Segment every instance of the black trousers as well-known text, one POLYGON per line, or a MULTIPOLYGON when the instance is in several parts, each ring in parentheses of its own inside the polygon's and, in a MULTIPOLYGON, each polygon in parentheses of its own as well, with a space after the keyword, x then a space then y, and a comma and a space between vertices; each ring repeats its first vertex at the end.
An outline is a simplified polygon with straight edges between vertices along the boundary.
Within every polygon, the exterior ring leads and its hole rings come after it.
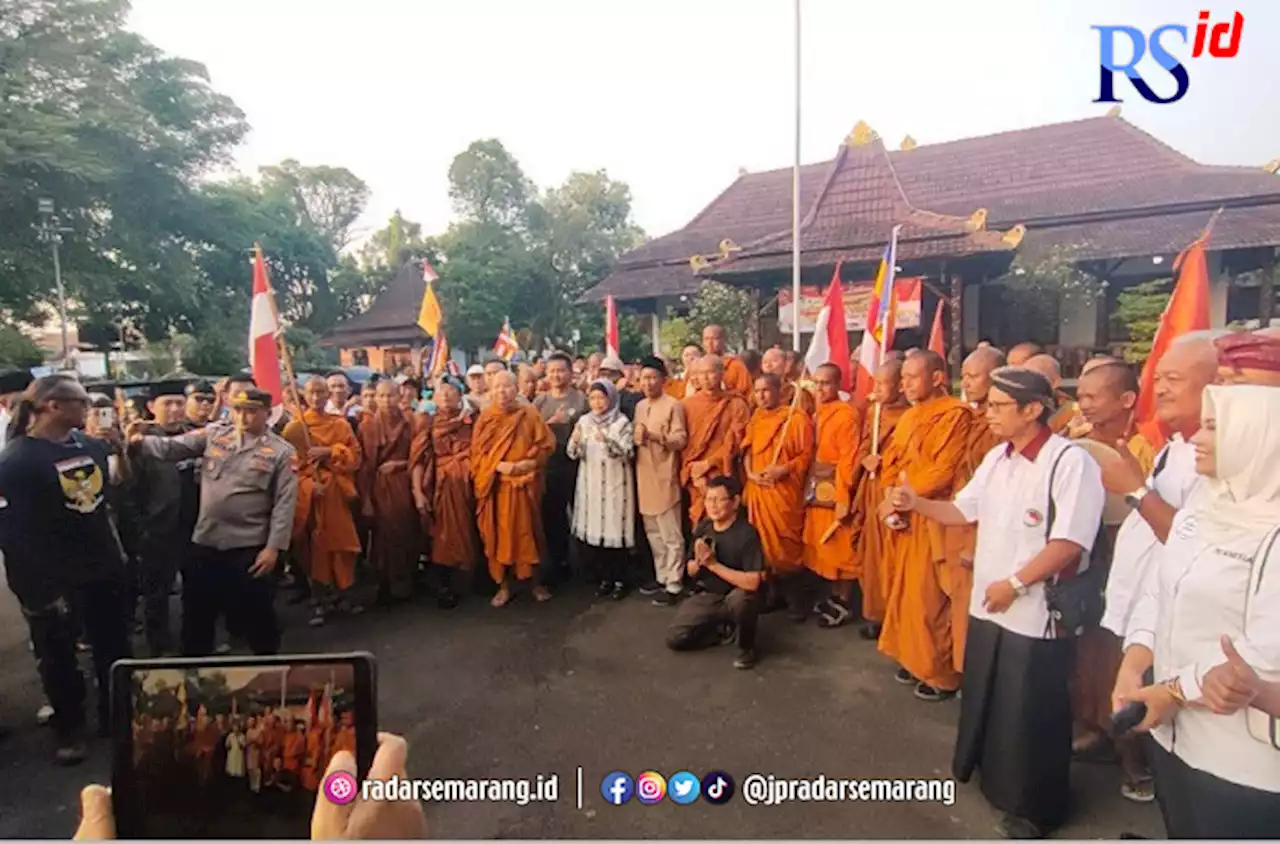
POLYGON ((703 590, 691 596, 679 605, 676 615, 668 629, 667 646, 674 650, 692 650, 715 644, 719 625, 728 620, 736 625, 738 647, 744 651, 754 649, 760 604, 759 593, 735 588, 725 595, 703 590))
POLYGON ((631 559, 632 549, 594 546, 575 538, 579 562, 585 575, 597 581, 611 583, 629 583, 630 579, 631 559))
POLYGON ((568 579, 571 531, 570 533, 569 509, 574 501, 577 473, 576 464, 570 464, 567 468, 553 464, 547 469, 542 505, 543 532, 546 544, 546 558, 541 565, 554 572, 553 577, 557 582, 568 579))
POLYGON ((1154 774, 1157 798, 1166 828, 1166 833, 1169 839, 1272 839, 1280 834, 1280 794, 1236 784, 1191 767, 1148 736, 1146 743, 1147 754, 1154 774))
POLYGON ((85 725, 86 685, 77 658, 77 638, 82 629, 91 647, 97 690, 96 701, 100 729, 109 724, 110 670, 113 662, 130 657, 130 629, 125 609, 129 592, 125 583, 118 581, 102 581, 87 584, 68 591, 64 597, 44 607, 34 608, 23 607, 45 696, 54 710, 51 725, 60 740, 70 741, 80 737, 85 725))
POLYGON ((188 568, 189 579, 183 590, 182 650, 189 657, 208 656, 214 652, 216 624, 219 616, 226 616, 228 630, 243 636, 255 655, 274 655, 280 650, 280 632, 274 604, 275 580, 269 575, 255 578, 248 572, 262 548, 219 550, 196 544, 188 568))
POLYGON ((139 560, 140 589, 142 600, 145 637, 152 657, 163 656, 171 648, 170 602, 176 575, 180 568, 185 570, 183 557, 190 543, 178 532, 167 533, 158 532, 147 535, 142 542, 139 560))

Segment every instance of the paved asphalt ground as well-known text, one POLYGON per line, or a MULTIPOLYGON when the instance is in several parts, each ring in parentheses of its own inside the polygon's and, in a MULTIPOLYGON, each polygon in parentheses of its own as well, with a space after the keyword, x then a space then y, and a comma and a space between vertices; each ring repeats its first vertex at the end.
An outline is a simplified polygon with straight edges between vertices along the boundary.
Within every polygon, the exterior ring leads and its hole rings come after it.
MULTIPOLYGON (((380 726, 406 735, 411 745, 410 774, 431 777, 525 777, 554 772, 560 774, 560 801, 541 805, 452 804, 427 807, 433 835, 451 838, 991 838, 996 817, 973 784, 958 786, 956 804, 796 804, 750 807, 737 797, 728 805, 608 805, 600 795, 600 780, 609 771, 725 770, 739 781, 754 771, 792 777, 948 777, 958 703, 922 704, 892 678, 892 667, 850 627, 833 631, 793 625, 778 613, 764 617, 761 630, 762 663, 752 672, 735 671, 732 647, 679 656, 663 648, 664 626, 672 614, 635 594, 623 602, 593 602, 586 587, 569 587, 544 606, 522 597, 502 611, 475 596, 448 614, 427 601, 344 620, 319 630, 308 628, 298 607, 287 608, 286 648, 293 652, 369 649, 379 659, 380 726), (583 809, 576 806, 576 767, 583 767, 583 809)), ((0 747, 0 837, 70 838, 77 822, 77 790, 88 781, 106 782, 109 747, 96 741, 89 762, 75 769, 53 767, 47 730, 34 724, 41 698, 23 623, 10 593, 0 595, 0 722, 13 730, 0 747)), ((1077 811, 1059 838, 1112 838, 1126 832, 1155 837, 1163 832, 1156 807, 1131 805, 1118 795, 1118 768, 1079 765, 1073 773, 1077 811)))

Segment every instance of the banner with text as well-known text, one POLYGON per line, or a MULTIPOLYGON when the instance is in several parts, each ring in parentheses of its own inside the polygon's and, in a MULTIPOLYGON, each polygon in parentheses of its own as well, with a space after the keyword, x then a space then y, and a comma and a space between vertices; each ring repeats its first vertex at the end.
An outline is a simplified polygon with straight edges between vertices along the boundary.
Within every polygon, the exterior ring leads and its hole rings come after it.
MULTIPOLYGON (((897 292, 896 329, 919 328, 921 324, 921 295, 923 278, 903 278, 899 277, 896 282, 897 292)), ((874 286, 874 281, 842 282, 846 331, 865 331, 868 307, 874 286)), ((807 285, 801 288, 800 313, 800 329, 802 333, 813 333, 817 317, 822 308, 825 286, 807 285)), ((791 287, 785 287, 778 294, 777 299, 779 311, 778 324, 779 332, 792 334, 793 307, 791 287)))

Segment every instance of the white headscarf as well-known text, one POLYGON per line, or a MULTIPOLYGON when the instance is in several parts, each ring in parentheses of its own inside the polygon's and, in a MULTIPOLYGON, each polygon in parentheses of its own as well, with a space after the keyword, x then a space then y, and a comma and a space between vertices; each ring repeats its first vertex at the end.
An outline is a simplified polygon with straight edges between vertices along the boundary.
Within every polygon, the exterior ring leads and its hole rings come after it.
POLYGON ((1239 539, 1244 535, 1261 536, 1280 525, 1280 388, 1255 385, 1216 385, 1205 388, 1201 416, 1215 416, 1215 476, 1207 478, 1193 504, 1198 528, 1209 542, 1217 544, 1239 539))

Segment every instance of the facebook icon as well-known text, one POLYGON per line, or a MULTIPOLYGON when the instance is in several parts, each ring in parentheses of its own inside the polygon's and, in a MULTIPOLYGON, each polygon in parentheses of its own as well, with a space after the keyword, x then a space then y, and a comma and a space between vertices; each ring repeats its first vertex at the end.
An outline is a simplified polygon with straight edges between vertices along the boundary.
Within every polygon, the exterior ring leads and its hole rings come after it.
POLYGON ((613 805, 622 805, 629 801, 634 794, 634 784, 632 778, 624 772, 616 771, 608 774, 602 779, 601 790, 602 795, 607 802, 613 805))

